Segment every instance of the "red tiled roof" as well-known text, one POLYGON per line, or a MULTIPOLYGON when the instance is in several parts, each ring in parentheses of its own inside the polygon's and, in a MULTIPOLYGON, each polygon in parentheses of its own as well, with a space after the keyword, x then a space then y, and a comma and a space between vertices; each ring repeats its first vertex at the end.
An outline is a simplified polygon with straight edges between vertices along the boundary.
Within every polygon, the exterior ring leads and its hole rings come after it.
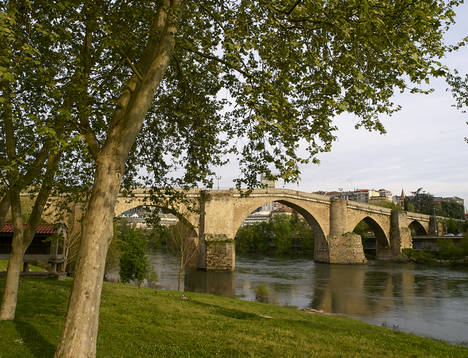
MULTIPOLYGON (((53 225, 47 224, 39 224, 36 231, 36 234, 52 234, 56 233, 56 230, 53 225)), ((14 229, 12 223, 6 223, 8 224, 4 224, 0 231, 0 233, 13 233, 14 229)))

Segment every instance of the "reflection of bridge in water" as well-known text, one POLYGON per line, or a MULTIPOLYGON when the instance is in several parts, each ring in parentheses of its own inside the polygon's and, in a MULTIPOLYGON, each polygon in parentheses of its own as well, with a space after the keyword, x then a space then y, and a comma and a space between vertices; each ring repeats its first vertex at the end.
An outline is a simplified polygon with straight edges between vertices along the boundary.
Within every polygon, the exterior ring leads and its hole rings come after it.
MULTIPOLYGON (((240 285, 236 281, 236 276, 240 276, 241 285, 248 285, 248 290, 254 290, 253 282, 246 282, 250 279, 264 281, 268 289, 268 299, 270 303, 294 302, 292 298, 299 295, 305 296, 297 301, 306 302, 299 307, 309 307, 326 312, 346 314, 351 316, 370 317, 383 313, 426 304, 431 306, 435 303, 431 298, 435 292, 450 291, 448 287, 449 283, 426 276, 413 271, 414 266, 410 264, 388 264, 382 265, 356 265, 352 267, 345 265, 335 265, 313 264, 309 272, 305 273, 306 277, 295 278, 286 276, 280 283, 275 281, 275 277, 282 276, 280 272, 271 272, 267 275, 258 277, 247 274, 247 278, 242 276, 243 272, 216 272, 193 270, 187 272, 184 281, 184 291, 207 293, 229 297, 233 297, 245 290, 241 287, 241 292, 236 292, 240 285), (298 289, 294 285, 301 285, 298 289)), ((260 263, 256 270, 270 268, 260 263)), ((299 276, 302 269, 298 268, 296 272, 299 276)))
MULTIPOLYGON (((233 270, 235 266, 235 247, 234 238, 241 224, 250 213, 269 202, 278 202, 293 209, 303 216, 313 230, 315 242, 314 259, 319 262, 334 263, 362 263, 366 261, 360 236, 352 233, 358 222, 365 221, 375 234, 377 259, 388 260, 399 255, 402 249, 412 247, 411 230, 425 234, 443 231, 441 219, 417 213, 393 211, 387 208, 339 199, 333 200, 326 196, 285 189, 255 189, 247 196, 243 196, 236 190, 192 190, 188 192, 188 198, 198 205, 198 212, 190 212, 182 205, 170 209, 178 213, 178 217, 193 227, 192 239, 197 243, 198 253, 195 265, 206 270, 233 270)), ((147 194, 142 190, 134 193, 133 198, 119 197, 115 210, 116 216, 132 208, 143 205, 150 205, 147 194)))

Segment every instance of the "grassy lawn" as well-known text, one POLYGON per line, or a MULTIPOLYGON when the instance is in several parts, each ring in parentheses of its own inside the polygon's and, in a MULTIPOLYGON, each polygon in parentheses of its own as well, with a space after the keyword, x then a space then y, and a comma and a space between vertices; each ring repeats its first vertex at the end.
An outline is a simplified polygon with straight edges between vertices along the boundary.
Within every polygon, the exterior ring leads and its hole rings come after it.
MULTIPOLYGON (((183 300, 180 293, 168 291, 159 291, 112 283, 104 283, 97 353, 97 357, 468 357, 468 348, 452 346, 445 343, 370 325, 346 318, 309 314, 290 308, 194 293, 187 293, 191 300, 183 300)), ((59 338, 64 320, 71 281, 62 282, 43 278, 21 278, 17 319, 12 322, 0 322, 0 358, 13 357, 52 357, 59 338)), ((4 278, 0 278, 0 294, 3 293, 4 278)))
MULTIPOLYGON (((8 260, 0 260, 0 271, 6 271, 7 269, 8 264, 8 260)), ((38 272, 47 271, 43 268, 38 266, 33 265, 29 265, 30 270, 36 272, 38 272)), ((0 356, 1 358, 1 354, 0 356)))

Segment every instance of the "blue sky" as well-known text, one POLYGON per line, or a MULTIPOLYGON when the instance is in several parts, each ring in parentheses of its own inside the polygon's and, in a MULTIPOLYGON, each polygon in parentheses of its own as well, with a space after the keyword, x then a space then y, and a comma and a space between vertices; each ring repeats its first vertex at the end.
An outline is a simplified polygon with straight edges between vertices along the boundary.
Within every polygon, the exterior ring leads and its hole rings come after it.
MULTIPOLYGON (((430 85, 436 90, 428 95, 419 95, 405 94, 396 96, 394 100, 404 108, 391 117, 382 119, 388 134, 383 135, 354 129, 355 118, 346 114, 334 119, 339 129, 337 133, 338 139, 334 144, 331 152, 320 155, 321 164, 302 166, 301 182, 297 184, 288 184, 286 187, 307 191, 329 191, 338 189, 351 190, 358 188, 385 188, 398 195, 403 188, 407 194, 421 187, 435 196, 457 196, 465 199, 465 207, 468 207, 468 143, 464 142, 464 137, 468 137, 468 113, 463 113, 452 106, 454 101, 443 80, 433 80, 430 85)), ((448 42, 454 43, 468 35, 468 5, 464 4, 456 10, 457 22, 446 36, 448 42)), ((464 48, 447 56, 444 62, 451 68, 456 68, 462 73, 468 73, 468 48, 464 48)), ((220 187, 232 187, 232 181, 238 174, 228 166, 217 171, 221 176, 220 187)))

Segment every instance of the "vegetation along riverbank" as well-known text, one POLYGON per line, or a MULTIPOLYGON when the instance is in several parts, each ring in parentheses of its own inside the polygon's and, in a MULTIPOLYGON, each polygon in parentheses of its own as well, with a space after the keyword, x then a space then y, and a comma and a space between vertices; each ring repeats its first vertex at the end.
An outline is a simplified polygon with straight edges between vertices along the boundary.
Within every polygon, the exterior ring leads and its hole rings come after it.
POLYGON ((450 237, 441 237, 437 242, 438 250, 425 250, 403 249, 401 260, 422 264, 438 265, 457 266, 468 266, 468 230, 467 230, 456 246, 450 237))
MULTIPOLYGON (((113 283, 104 283, 97 350, 98 357, 294 357, 468 357, 468 348, 450 345, 446 343, 367 324, 347 318, 306 313, 290 307, 282 307, 254 302, 249 302, 202 294, 161 291, 113 283)), ((14 321, 0 322, 0 358, 21 357, 51 357, 60 336, 72 281, 62 282, 50 279, 21 278, 17 315, 14 321)), ((4 279, 0 277, 0 286, 3 290, 4 279)))

